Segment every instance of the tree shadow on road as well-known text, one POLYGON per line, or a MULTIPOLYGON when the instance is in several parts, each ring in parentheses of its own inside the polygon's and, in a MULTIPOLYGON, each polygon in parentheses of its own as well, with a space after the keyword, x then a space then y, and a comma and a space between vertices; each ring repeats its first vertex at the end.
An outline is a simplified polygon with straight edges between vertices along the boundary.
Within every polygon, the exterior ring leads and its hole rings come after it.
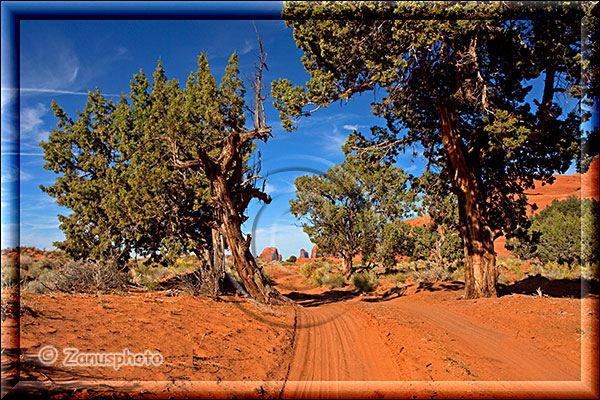
POLYGON ((543 295, 551 297, 570 298, 584 298, 590 296, 598 297, 599 291, 599 282, 596 280, 574 279, 549 279, 540 275, 535 275, 509 285, 499 284, 498 289, 498 295, 502 296, 514 294, 535 295, 543 295))
POLYGON ((322 305, 344 301, 354 298, 361 294, 358 290, 347 291, 349 290, 330 290, 326 292, 315 294, 309 294, 295 291, 287 294, 285 296, 304 307, 314 307, 322 305))

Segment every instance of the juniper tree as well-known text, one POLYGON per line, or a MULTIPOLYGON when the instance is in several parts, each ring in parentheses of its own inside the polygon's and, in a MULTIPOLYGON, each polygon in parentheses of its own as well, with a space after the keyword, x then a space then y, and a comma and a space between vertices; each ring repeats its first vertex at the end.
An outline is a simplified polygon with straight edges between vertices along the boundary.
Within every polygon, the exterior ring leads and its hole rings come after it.
POLYGON ((526 200, 524 192, 536 179, 551 183, 553 172, 567 170, 579 147, 581 115, 579 104, 560 102, 558 96, 572 97, 576 103, 582 99, 581 65, 581 10, 576 6, 490 2, 480 3, 422 2, 286 2, 282 16, 291 27, 298 47, 305 53, 301 60, 311 77, 304 87, 295 86, 285 78, 273 83, 272 92, 285 129, 294 130, 294 121, 336 101, 346 101, 359 92, 374 91, 381 94, 372 104, 372 112, 386 120, 386 128, 375 129, 372 134, 356 134, 355 147, 385 150, 385 157, 392 158, 416 143, 423 148, 425 157, 443 166, 457 200, 460 230, 465 252, 466 297, 496 296, 497 275, 493 240, 502 235, 510 235, 522 224, 526 224, 526 200), (532 81, 540 85, 539 91, 532 91, 532 81))
MULTIPOLYGON (((256 186, 261 163, 251 161, 256 139, 266 141, 271 135, 271 128, 265 124, 262 73, 266 59, 261 47, 261 59, 253 84, 252 124, 246 128, 245 88, 239 75, 238 58, 235 52, 231 57, 220 85, 213 79, 205 53, 198 57, 198 71, 190 74, 184 88, 174 79, 168 80, 160 61, 151 84, 142 71, 133 77, 129 100, 123 95, 118 105, 105 100, 99 91, 90 94, 85 110, 73 121, 53 102, 53 108, 60 122, 46 143, 42 143, 48 168, 60 174, 55 185, 43 189, 74 213, 59 219, 68 241, 61 246, 77 257, 95 257, 108 253, 127 258, 131 250, 164 254, 192 250, 218 263, 222 255, 207 250, 218 248, 220 235, 224 237, 243 285, 252 297, 261 302, 280 300, 280 296, 264 277, 249 250, 251 237, 242 237, 241 225, 246 218, 244 213, 250 201, 255 198, 269 203, 270 198, 256 186)), ((213 281, 223 276, 221 263, 219 270, 211 270, 213 281)))
POLYGON ((339 255, 342 259, 342 272, 348 278, 353 270, 353 257, 361 254, 363 262, 372 261, 377 256, 384 228, 391 218, 407 214, 411 207, 413 196, 408 187, 408 175, 399 168, 386 164, 374 165, 347 154, 346 161, 332 167, 324 174, 298 177, 295 181, 297 198, 290 200, 290 209, 293 214, 305 221, 302 225, 303 229, 322 252, 339 255))

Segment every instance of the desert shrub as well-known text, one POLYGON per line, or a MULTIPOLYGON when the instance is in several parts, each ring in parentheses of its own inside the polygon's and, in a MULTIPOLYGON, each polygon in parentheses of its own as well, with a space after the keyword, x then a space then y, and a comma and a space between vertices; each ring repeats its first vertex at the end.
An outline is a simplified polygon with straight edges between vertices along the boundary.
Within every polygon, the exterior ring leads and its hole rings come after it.
POLYGON ((322 286, 324 283, 324 279, 327 274, 330 270, 328 268, 323 266, 318 268, 314 270, 313 271, 310 277, 310 283, 311 283, 316 286, 322 286))
POLYGON ((549 279, 570 279, 574 275, 573 270, 568 263, 561 263, 554 261, 550 261, 546 263, 541 267, 543 276, 549 279))
MULTIPOLYGON (((172 270, 160 264, 147 260, 134 262, 130 268, 131 279, 133 284, 141 285, 153 290, 159 285, 155 285, 149 282, 155 282, 168 276, 173 274, 172 270)), ((197 266, 195 266, 196 270, 197 266)))
POLYGON ((562 201, 554 200, 550 205, 530 218, 531 226, 518 237, 507 240, 507 248, 520 258, 525 259, 537 258, 542 262, 573 263, 578 262, 584 264, 597 260, 599 255, 598 232, 598 225, 599 205, 598 201, 590 199, 581 199, 576 196, 572 196, 562 201))
POLYGON ((452 268, 450 265, 446 264, 439 265, 435 263, 430 263, 427 268, 419 269, 410 273, 416 281, 440 281, 449 280, 455 268, 452 268))
POLYGON ((330 264, 318 262, 308 262, 300 265, 300 272, 304 278, 304 282, 312 285, 319 286, 327 285, 330 288, 337 288, 342 287, 345 282, 344 276, 334 273, 332 273, 330 264))
POLYGON ((318 262, 306 262, 308 263, 303 263, 300 267, 300 272, 306 279, 310 279, 313 272, 315 270, 323 266, 323 264, 318 262))
POLYGON ((59 268, 60 263, 58 260, 54 260, 47 258, 42 258, 31 265, 28 272, 35 279, 39 278, 44 274, 51 270, 59 268))
POLYGON ((295 263, 297 261, 297 257, 295 255, 291 255, 286 261, 286 262, 291 263, 295 263))
POLYGON ((596 262, 592 262, 588 263, 582 267, 581 268, 581 277, 588 280, 595 279, 599 279, 598 270, 599 265, 598 261, 594 261, 596 262))
POLYGON ((461 264, 450 274, 450 279, 454 281, 460 281, 464 282, 465 280, 464 266, 465 265, 461 264))
POLYGON ((331 289, 340 288, 344 286, 345 280, 343 276, 339 274, 329 273, 328 273, 324 275, 322 279, 322 283, 331 289))
POLYGON ((500 283, 506 283, 511 282, 512 278, 511 274, 515 276, 518 281, 524 278, 524 274, 521 268, 521 262, 513 257, 498 257, 497 261, 497 265, 499 274, 498 278, 500 283))
POLYGON ((35 259, 30 255, 25 253, 21 253, 19 257, 19 267, 22 269, 20 270, 29 271, 32 266, 36 263, 35 259))
POLYGON ((379 283, 377 274, 373 271, 361 271, 353 274, 351 279, 353 284, 359 291, 364 292, 370 292, 376 289, 379 283))
POLYGON ((51 270, 43 274, 36 280, 34 284, 30 283, 29 286, 32 290, 41 290, 42 286, 47 291, 57 291, 75 293, 84 293, 107 292, 113 291, 119 289, 127 282, 127 278, 126 274, 118 270, 114 265, 108 264, 101 264, 89 261, 69 261, 56 269, 51 270))
POLYGON ((176 272, 184 272, 197 270, 199 267, 199 263, 198 265, 197 260, 192 257, 181 257, 183 258, 178 258, 174 263, 171 269, 176 272))
POLYGON ((407 272, 395 272, 397 273, 389 274, 385 277, 397 287, 400 287, 404 285, 407 277, 410 276, 407 272))
POLYGON ((1 264, 1 288, 17 286, 19 282, 19 272, 17 260, 11 256, 5 259, 1 264))

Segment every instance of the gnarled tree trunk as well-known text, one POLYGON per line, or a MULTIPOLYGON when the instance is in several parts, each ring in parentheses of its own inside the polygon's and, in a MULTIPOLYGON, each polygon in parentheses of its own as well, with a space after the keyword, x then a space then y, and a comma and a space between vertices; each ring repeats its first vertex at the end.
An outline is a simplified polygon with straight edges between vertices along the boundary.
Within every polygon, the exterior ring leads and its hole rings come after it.
POLYGON ((348 254, 342 253, 342 273, 345 278, 348 279, 352 273, 353 266, 352 257, 352 256, 348 254))
POLYGON ((438 110, 440 114, 443 144, 452 178, 452 183, 454 191, 457 196, 460 224, 460 228, 464 243, 465 261, 465 298, 496 297, 497 271, 495 261, 494 243, 492 233, 486 221, 480 197, 477 178, 470 163, 466 156, 466 151, 460 135, 458 123, 458 114, 438 99, 438 110))
POLYGON ((275 304, 285 302, 280 293, 269 283, 262 273, 250 251, 250 242, 251 238, 244 239, 240 228, 242 223, 241 219, 233 200, 231 191, 228 188, 224 177, 216 177, 211 182, 211 190, 213 198, 217 206, 217 211, 222 222, 220 229, 232 254, 235 268, 245 289, 252 298, 259 302, 264 303, 275 304))
POLYGON ((210 296, 214 298, 218 297, 223 291, 225 275, 224 262, 224 244, 221 234, 215 229, 211 229, 211 241, 208 246, 200 250, 194 250, 202 265, 200 269, 202 289, 210 296))

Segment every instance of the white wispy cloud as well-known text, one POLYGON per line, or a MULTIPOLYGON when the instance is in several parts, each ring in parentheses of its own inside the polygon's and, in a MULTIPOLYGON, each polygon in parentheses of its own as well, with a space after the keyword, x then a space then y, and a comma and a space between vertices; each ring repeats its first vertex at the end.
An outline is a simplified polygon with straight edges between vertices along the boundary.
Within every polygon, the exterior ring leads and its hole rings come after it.
POLYGON ((64 89, 72 87, 78 77, 80 70, 80 61, 68 40, 59 40, 53 37, 51 38, 42 38, 36 42, 32 43, 25 47, 28 51, 21 53, 20 64, 21 74, 20 78, 22 87, 29 88, 64 89))
POLYGON ((2 182, 5 183, 14 182, 20 179, 22 181, 26 181, 32 178, 32 175, 22 170, 15 166, 6 166, 2 168, 1 177, 2 182))
POLYGON ((43 128, 44 123, 43 116, 48 113, 49 109, 48 107, 41 103, 37 103, 35 106, 22 109, 20 113, 20 131, 22 143, 27 140, 29 144, 33 144, 37 147, 40 141, 47 139, 49 132, 48 130, 43 128))
POLYGON ((341 146, 345 144, 346 140, 348 139, 348 135, 340 132, 335 126, 332 131, 328 132, 323 135, 323 148, 329 152, 337 152, 342 153, 341 146))
POLYGON ((367 125, 355 124, 345 124, 344 126, 343 124, 343 129, 351 131, 358 130, 361 128, 365 128, 369 127, 367 125))
POLYGON ((255 48, 254 44, 250 41, 249 40, 245 40, 244 45, 244 47, 240 50, 239 55, 244 55, 250 52, 255 48))
POLYGON ((0 245, 2 249, 4 249, 17 246, 19 243, 19 237, 18 233, 19 229, 19 225, 14 223, 2 223, 0 227, 1 233, 1 241, 0 245))

